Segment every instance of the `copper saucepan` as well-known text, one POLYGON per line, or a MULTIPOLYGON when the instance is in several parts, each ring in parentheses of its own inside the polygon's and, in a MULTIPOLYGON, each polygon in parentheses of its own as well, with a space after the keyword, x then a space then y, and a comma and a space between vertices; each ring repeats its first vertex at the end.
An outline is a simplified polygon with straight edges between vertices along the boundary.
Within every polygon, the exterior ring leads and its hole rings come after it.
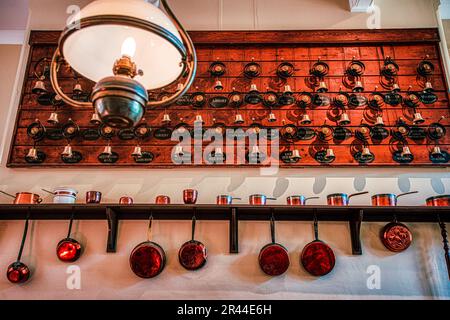
POLYGON ((290 261, 288 252, 286 248, 280 244, 276 243, 275 238, 275 222, 273 212, 270 221, 270 226, 271 236, 272 242, 264 246, 260 251, 258 259, 261 270, 266 274, 270 276, 277 276, 282 274, 286 272, 290 265, 290 261))
POLYGON ((249 204, 252 205, 266 205, 267 200, 275 200, 278 198, 266 197, 265 195, 261 194, 254 194, 249 196, 249 204))
POLYGON ((438 195, 440 196, 435 196, 427 198, 426 201, 426 205, 429 206, 439 206, 437 207, 444 206, 450 206, 450 195, 438 195))
POLYGON ((308 200, 315 199, 319 199, 319 197, 306 197, 302 195, 291 195, 293 196, 289 196, 285 199, 287 200, 287 205, 294 206, 300 206, 305 205, 308 200))
POLYGON ((59 260, 63 262, 74 262, 79 259, 82 252, 82 247, 80 243, 75 239, 71 238, 71 234, 74 217, 74 211, 73 211, 70 219, 67 237, 61 240, 58 244, 56 249, 56 253, 59 260))
POLYGON ((233 197, 229 195, 218 195, 216 199, 216 204, 219 205, 231 205, 234 199, 235 200, 241 200, 241 198, 233 197))
POLYGON ((385 194, 381 194, 373 195, 371 198, 373 207, 374 206, 396 206, 398 201, 398 198, 406 195, 415 194, 419 192, 417 191, 414 191, 410 192, 404 193, 397 195, 389 193, 385 194))
POLYGON ((2 193, 10 197, 14 198, 13 204, 38 204, 42 202, 42 198, 37 194, 26 192, 17 192, 15 196, 10 194, 3 191, 0 191, 0 193, 2 193))
POLYGON ((180 264, 186 269, 191 271, 200 269, 206 264, 207 260, 207 253, 206 246, 202 242, 195 240, 195 233, 196 219, 194 214, 192 221, 192 236, 191 240, 184 243, 180 249, 178 255, 180 264))
POLYGON ((28 212, 26 221, 25 222, 24 230, 20 248, 16 262, 11 263, 8 267, 6 275, 8 280, 12 283, 18 284, 26 282, 30 277, 30 270, 27 265, 22 262, 21 263, 21 259, 26 239, 28 231, 30 212, 28 212))
POLYGON ((367 191, 363 191, 365 192, 361 192, 348 195, 344 193, 339 193, 331 194, 327 196, 327 201, 328 205, 333 206, 345 206, 349 205, 350 198, 361 195, 366 194, 369 192, 367 191))
POLYGON ((170 197, 165 195, 158 195, 155 199, 155 204, 161 205, 170 204, 171 200, 170 202, 170 197))
POLYGON ((323 276, 331 272, 335 265, 335 256, 333 251, 329 245, 319 239, 318 234, 318 222, 317 217, 318 216, 314 215, 314 230, 315 240, 307 244, 302 251, 300 257, 300 261, 306 271, 312 275, 317 276, 323 276))
POLYGON ((151 214, 149 221, 147 241, 141 243, 135 247, 130 255, 129 261, 131 269, 138 277, 145 278, 152 278, 160 274, 163 270, 165 266, 166 262, 166 256, 164 251, 162 247, 156 243, 151 240, 151 229, 153 218, 151 214))

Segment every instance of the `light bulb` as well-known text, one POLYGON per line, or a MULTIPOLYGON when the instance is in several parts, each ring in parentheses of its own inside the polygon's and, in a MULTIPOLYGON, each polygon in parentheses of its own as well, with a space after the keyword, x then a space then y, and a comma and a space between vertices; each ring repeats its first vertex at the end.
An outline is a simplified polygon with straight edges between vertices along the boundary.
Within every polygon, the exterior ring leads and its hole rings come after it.
POLYGON ((134 57, 136 50, 136 42, 134 38, 133 37, 129 37, 125 39, 122 45, 121 52, 121 53, 123 56, 127 56, 131 58, 134 57))

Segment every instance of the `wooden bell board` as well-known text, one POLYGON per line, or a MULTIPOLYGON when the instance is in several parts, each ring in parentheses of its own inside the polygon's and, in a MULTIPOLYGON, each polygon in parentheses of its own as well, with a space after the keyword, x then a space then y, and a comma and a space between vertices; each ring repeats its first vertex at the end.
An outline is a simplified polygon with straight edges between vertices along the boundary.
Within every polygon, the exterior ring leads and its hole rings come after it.
MULTIPOLYGON (((204 31, 190 32, 196 47, 198 58, 198 71, 193 85, 186 96, 167 108, 147 108, 143 122, 152 130, 148 136, 137 138, 131 130, 115 130, 108 136, 100 134, 98 126, 90 123, 94 108, 77 108, 66 105, 55 106, 50 82, 45 70, 57 45, 59 32, 47 31, 32 31, 30 39, 30 53, 8 161, 8 167, 122 167, 127 166, 155 168, 211 166, 245 167, 264 166, 276 164, 287 168, 333 166, 422 166, 437 167, 448 166, 450 113, 449 96, 439 45, 438 29, 381 30, 273 31, 204 31), (249 163, 251 149, 244 141, 227 141, 222 147, 226 160, 224 164, 211 161, 209 141, 191 141, 191 145, 183 147, 184 155, 174 162, 173 153, 178 142, 170 139, 173 130, 182 123, 192 129, 197 116, 202 117, 206 129, 219 125, 226 129, 247 129, 253 126, 280 130, 280 138, 269 141, 263 158, 272 162, 249 163), (372 99, 374 92, 381 94, 386 102, 396 100, 381 72, 387 57, 393 58, 399 70, 395 79, 401 90, 398 94, 403 101, 397 105, 384 104, 378 112, 363 102, 372 99), (353 59, 363 62, 365 69, 359 80, 364 88, 362 92, 353 92, 346 71, 353 59), (432 63, 434 70, 427 80, 432 84, 433 92, 424 92, 425 80, 418 73, 418 66, 424 59, 432 63), (37 118, 45 128, 44 138, 34 141, 27 132, 37 118), (321 79, 312 77, 310 71, 318 61, 325 62, 330 71, 321 79), (60 130, 71 119, 80 129, 75 137, 67 138, 60 130), (369 126, 375 133, 364 142, 356 133, 362 124, 369 126), (33 93, 36 82, 42 74, 49 96, 33 93), (333 102, 339 93, 345 94, 354 104, 338 108, 333 102), (321 141, 319 134, 323 124, 332 128, 335 136, 321 141), (209 150, 199 163, 193 162, 194 143, 201 150, 209 150), (243 73, 247 65, 253 62, 258 66, 255 78, 250 78, 243 73), (439 139, 431 139, 429 132, 437 123, 444 131, 439 139), (36 161, 30 161, 26 156, 34 144, 41 157, 36 161), (303 92, 319 103, 305 106, 299 103, 303 92), (60 154, 69 143, 75 155, 74 159, 68 159, 60 154), (281 64, 290 64, 293 68, 288 76, 277 73, 281 64), (231 95, 236 91, 244 101, 239 107, 233 106, 231 95), (399 118, 410 132, 403 136, 397 136, 399 118), (418 94, 419 102, 412 107, 406 103, 410 93, 418 94), (211 73, 211 66, 219 61, 224 69, 217 76, 211 73), (341 126, 337 123, 344 109, 350 122, 341 126), (384 129, 375 128, 376 117, 381 114, 384 122, 384 129), (59 122, 55 124, 46 123, 52 112, 56 112, 59 122), (131 156, 136 145, 142 147, 143 157, 131 156), (322 81, 329 91, 318 95, 318 83, 322 81), (278 102, 269 107, 269 91, 275 94, 278 102), (111 158, 102 154, 108 144, 114 153, 111 158), (420 124, 412 124, 418 112, 425 121, 420 124), (283 93, 288 84, 293 94, 287 98, 283 93), (436 145, 440 147, 442 156, 431 154, 436 145), (171 120, 169 125, 162 123, 164 114, 168 114, 171 120), (368 157, 361 157, 365 145, 371 151, 368 157), (404 146, 408 146, 412 155, 401 155, 404 146), (301 123, 305 113, 309 116, 311 123, 301 123), (236 124, 236 115, 241 115, 244 123, 236 124), (249 94, 254 84, 260 94, 249 94), (300 157, 291 158, 292 150, 297 150, 300 157), (329 149, 335 154, 332 158, 326 156, 329 149), (275 140, 279 144, 277 152, 272 144, 275 140), (294 131, 284 136, 288 126, 294 131), (247 151, 238 153, 236 145, 247 151)), ((83 91, 79 94, 78 99, 89 99, 93 83, 74 73, 68 66, 62 65, 59 71, 60 86, 67 95, 72 96, 75 84, 80 84, 83 91)), ((157 99, 176 90, 175 84, 159 92, 152 92, 149 97, 157 99)), ((261 145, 266 144, 266 139, 261 139, 261 145)))

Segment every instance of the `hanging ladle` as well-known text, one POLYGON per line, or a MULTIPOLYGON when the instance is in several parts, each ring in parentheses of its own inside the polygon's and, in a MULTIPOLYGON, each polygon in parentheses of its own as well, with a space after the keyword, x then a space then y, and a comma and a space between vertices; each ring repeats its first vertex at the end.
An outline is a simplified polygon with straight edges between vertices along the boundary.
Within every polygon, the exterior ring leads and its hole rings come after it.
POLYGON ((79 259, 82 251, 82 247, 80 243, 76 240, 70 237, 72 229, 73 222, 74 216, 74 210, 72 210, 67 237, 61 240, 57 245, 56 252, 58 259, 64 262, 73 262, 79 259))
POLYGON ((17 261, 9 265, 7 269, 7 279, 12 283, 18 284, 26 282, 30 276, 30 271, 27 265, 26 265, 20 261, 22 256, 23 250, 27 235, 28 231, 29 220, 30 214, 29 210, 26 218, 24 230, 21 244, 18 255, 17 261))

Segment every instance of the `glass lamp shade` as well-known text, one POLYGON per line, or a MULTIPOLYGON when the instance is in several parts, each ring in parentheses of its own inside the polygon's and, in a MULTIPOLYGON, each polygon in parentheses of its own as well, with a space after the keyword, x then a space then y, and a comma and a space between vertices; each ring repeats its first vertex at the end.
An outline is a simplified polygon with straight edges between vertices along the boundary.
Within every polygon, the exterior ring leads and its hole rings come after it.
POLYGON ((75 70, 92 81, 97 82, 113 74, 112 69, 115 61, 124 55, 130 57, 139 70, 143 70, 143 75, 139 75, 134 79, 142 84, 147 90, 155 89, 166 86, 179 78, 184 69, 182 62, 186 55, 186 49, 175 26, 167 15, 154 5, 143 0, 96 0, 85 7, 70 21, 60 40, 60 47, 62 55, 75 70), (152 29, 152 33, 136 26, 143 25, 152 29))

